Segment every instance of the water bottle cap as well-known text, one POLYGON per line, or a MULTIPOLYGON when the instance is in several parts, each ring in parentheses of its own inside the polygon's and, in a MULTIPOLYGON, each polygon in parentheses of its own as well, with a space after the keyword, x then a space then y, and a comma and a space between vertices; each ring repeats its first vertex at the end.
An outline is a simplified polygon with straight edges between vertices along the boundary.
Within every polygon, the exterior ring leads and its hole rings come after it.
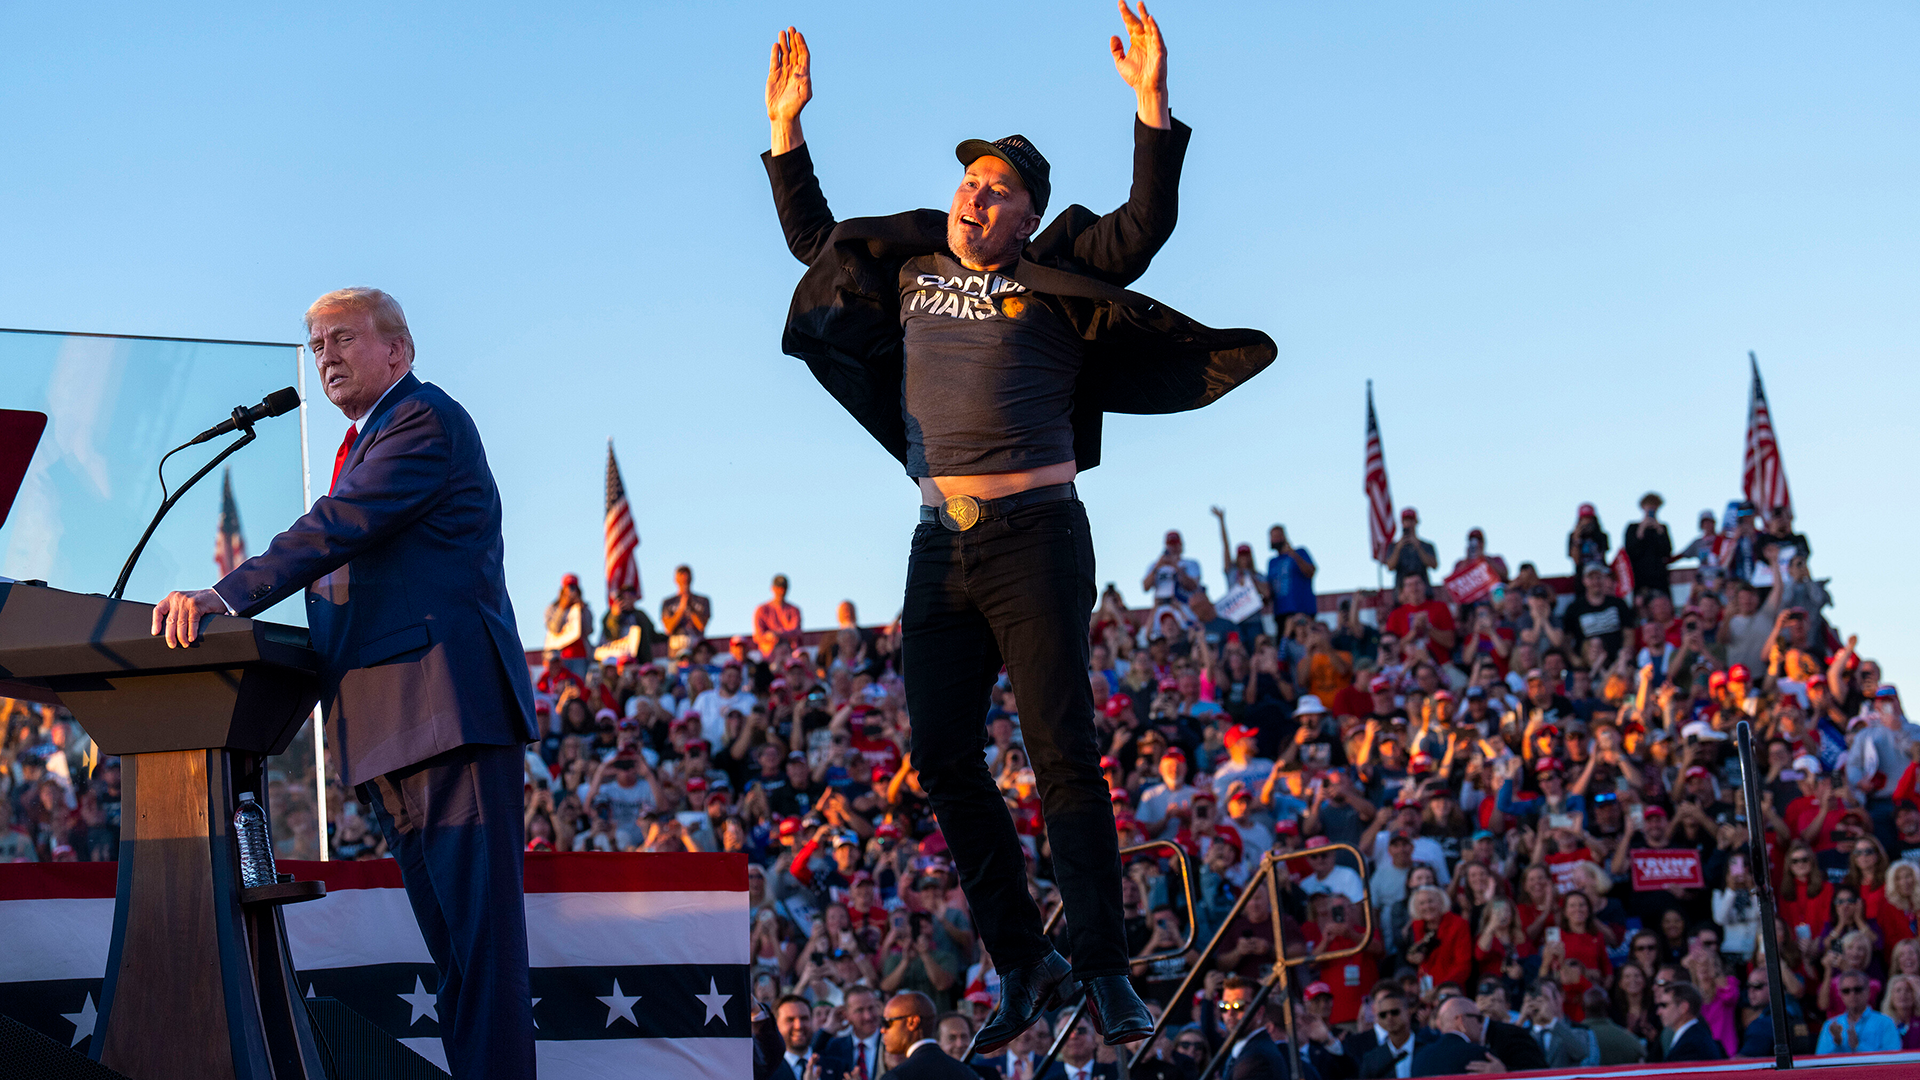
POLYGON ((254 793, 250 792, 242 792, 240 795, 240 802, 251 802, 255 801, 254 793))

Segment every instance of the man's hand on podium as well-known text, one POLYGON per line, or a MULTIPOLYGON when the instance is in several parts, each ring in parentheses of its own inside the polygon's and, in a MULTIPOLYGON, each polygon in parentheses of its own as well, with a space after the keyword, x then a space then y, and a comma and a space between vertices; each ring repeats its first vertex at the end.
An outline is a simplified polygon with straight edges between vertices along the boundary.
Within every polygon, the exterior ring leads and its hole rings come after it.
POLYGON ((165 633, 168 648, 186 648, 198 638, 202 615, 225 614, 228 610, 226 603, 212 588, 187 592, 171 591, 155 606, 151 633, 157 636, 165 633))

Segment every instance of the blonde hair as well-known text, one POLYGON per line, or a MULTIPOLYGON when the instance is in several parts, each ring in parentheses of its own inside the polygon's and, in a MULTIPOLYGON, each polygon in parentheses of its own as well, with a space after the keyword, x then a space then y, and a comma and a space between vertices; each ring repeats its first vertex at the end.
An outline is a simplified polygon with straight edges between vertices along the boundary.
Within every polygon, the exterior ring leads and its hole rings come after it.
POLYGON ((1903 859, 1889 861, 1883 881, 1886 898, 1901 910, 1910 914, 1920 905, 1920 867, 1916 867, 1914 863, 1903 859), (1911 889, 1903 893, 1896 888, 1896 874, 1904 868, 1912 873, 1914 884, 1911 889))
POLYGON ((1894 988, 1903 983, 1909 986, 1913 993, 1913 1009, 1909 1016, 1909 1021, 1916 1015, 1920 1015, 1920 977, 1901 974, 1891 974, 1888 978, 1886 987, 1879 1010, 1890 1018, 1894 1017, 1892 1006, 1894 988))
POLYGON ((321 311, 342 310, 365 312, 371 315, 377 331, 388 339, 398 339, 404 343, 409 363, 413 361, 415 353, 414 343, 403 311, 398 301, 384 291, 369 287, 349 287, 328 292, 317 299, 307 309, 303 320, 310 333, 315 315, 321 311))
POLYGON ((1446 892, 1437 886, 1422 886, 1417 888, 1409 899, 1409 912, 1419 897, 1430 894, 1436 897, 1440 903, 1441 914, 1445 914, 1451 911, 1452 907, 1451 902, 1446 892))

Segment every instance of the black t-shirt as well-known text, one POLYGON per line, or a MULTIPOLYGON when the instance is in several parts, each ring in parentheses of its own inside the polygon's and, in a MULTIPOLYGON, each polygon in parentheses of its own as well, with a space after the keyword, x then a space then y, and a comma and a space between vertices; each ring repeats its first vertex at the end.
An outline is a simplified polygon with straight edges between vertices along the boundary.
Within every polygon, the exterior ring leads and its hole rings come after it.
POLYGON ((1578 654, 1586 639, 1597 637, 1603 641, 1609 663, 1622 647, 1625 630, 1634 625, 1634 616, 1627 604, 1618 597, 1604 596, 1599 604, 1590 604, 1583 593, 1571 602, 1562 615, 1563 628, 1568 636, 1570 648, 1578 654))
POLYGON ((914 477, 1018 471, 1074 460, 1072 417, 1077 379, 1083 359, 1082 342, 1069 323, 1018 282, 999 273, 970 271, 945 252, 907 260, 900 272, 900 319, 904 334, 902 405, 908 445, 907 472, 914 477))

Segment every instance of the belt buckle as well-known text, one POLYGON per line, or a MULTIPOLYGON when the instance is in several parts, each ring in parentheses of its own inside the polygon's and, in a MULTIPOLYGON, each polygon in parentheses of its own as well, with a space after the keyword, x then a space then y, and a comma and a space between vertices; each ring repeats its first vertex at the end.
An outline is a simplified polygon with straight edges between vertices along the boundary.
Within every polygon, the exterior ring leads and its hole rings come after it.
POLYGON ((939 519, 942 525, 950 531, 963 532, 974 526, 980 518, 980 505, 978 500, 969 495, 955 495, 947 498, 939 509, 939 519))

